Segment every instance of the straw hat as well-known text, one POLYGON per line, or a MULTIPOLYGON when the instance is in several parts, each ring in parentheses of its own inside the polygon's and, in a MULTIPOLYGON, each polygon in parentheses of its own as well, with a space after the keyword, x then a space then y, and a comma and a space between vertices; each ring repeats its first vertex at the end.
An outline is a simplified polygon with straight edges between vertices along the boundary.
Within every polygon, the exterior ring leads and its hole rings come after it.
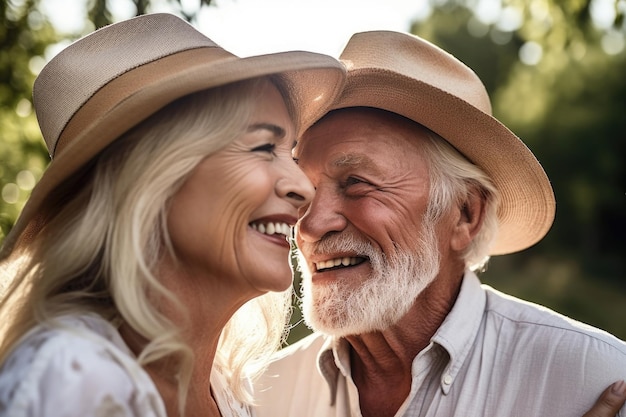
POLYGON ((543 238, 551 226, 555 215, 555 199, 550 183, 542 167, 532 153, 517 136, 493 117, 489 97, 483 84, 473 71, 453 56, 434 45, 414 35, 387 31, 373 31, 354 34, 339 58, 348 69, 347 83, 341 96, 333 105, 334 109, 361 106, 379 108, 399 114, 427 127, 444 138, 473 163, 482 168, 490 177, 501 194, 501 204, 498 211, 499 231, 490 254, 497 255, 519 251, 531 246, 543 238))
POLYGON ((273 74, 282 74, 297 110, 296 127, 302 130, 322 115, 340 91, 345 77, 345 70, 342 64, 333 58, 310 52, 288 52, 240 58, 223 49, 183 20, 171 14, 149 14, 104 27, 77 41, 58 54, 42 71, 35 82, 33 93, 35 108, 40 127, 52 160, 44 174, 34 189, 14 227, 5 239, 0 255, 0 259, 6 258, 15 248, 27 244, 42 227, 41 209, 46 199, 55 188, 122 134, 172 101, 191 93, 241 80, 273 74))

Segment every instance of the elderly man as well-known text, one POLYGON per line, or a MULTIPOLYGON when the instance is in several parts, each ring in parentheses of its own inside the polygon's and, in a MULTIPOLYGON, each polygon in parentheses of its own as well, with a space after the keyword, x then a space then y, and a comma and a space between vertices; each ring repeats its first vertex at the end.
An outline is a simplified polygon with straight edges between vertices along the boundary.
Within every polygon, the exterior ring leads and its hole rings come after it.
MULTIPOLYGON (((480 80, 470 69, 449 54, 416 36, 392 32, 365 32, 352 37, 341 57, 348 69, 348 82, 334 109, 305 133, 293 154, 316 188, 315 199, 301 211, 296 234, 303 276, 303 313, 315 333, 281 352, 257 387, 259 416, 377 416, 582 416, 608 385, 626 378, 626 344, 613 336, 482 285, 474 272, 482 268, 489 256, 524 250, 539 241, 551 227, 556 206, 551 186, 540 164, 518 137, 491 116, 490 100, 480 80)), ((608 389, 603 398, 624 398, 626 387, 618 383, 608 389)))

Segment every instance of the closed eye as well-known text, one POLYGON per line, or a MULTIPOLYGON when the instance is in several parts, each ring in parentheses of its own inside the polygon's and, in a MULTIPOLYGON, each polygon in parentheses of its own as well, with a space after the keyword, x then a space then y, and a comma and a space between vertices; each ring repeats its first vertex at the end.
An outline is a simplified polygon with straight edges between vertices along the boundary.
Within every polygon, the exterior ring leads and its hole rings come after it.
POLYGON ((275 156, 277 155, 275 153, 276 145, 272 143, 268 143, 256 147, 252 149, 252 152, 263 152, 270 153, 275 156))
POLYGON ((344 182, 344 186, 348 186, 358 184, 369 184, 368 182, 363 180, 359 178, 353 177, 348 177, 344 182))
POLYGON ((378 189, 375 185, 368 181, 360 178, 351 176, 346 178, 341 184, 347 196, 355 197, 359 197, 367 195, 374 190, 378 189))

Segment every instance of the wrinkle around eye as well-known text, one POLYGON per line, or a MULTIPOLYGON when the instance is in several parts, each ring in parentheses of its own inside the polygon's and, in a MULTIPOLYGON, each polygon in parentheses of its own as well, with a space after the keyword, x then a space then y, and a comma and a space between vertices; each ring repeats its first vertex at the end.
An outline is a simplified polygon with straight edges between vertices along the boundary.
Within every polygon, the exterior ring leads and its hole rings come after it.
POLYGON ((265 143, 265 144, 258 146, 257 146, 250 150, 253 152, 264 152, 269 153, 273 155, 275 155, 276 145, 273 143, 265 143))
POLYGON ((346 196, 351 197, 362 197, 368 195, 373 192, 380 191, 381 188, 370 183, 362 181, 356 182, 350 184, 346 184, 342 187, 346 196))
POLYGON ((351 175, 346 177, 342 184, 345 186, 349 186, 357 184, 366 184, 371 185, 371 182, 365 179, 355 176, 351 175))
POLYGON ((341 184, 343 188, 359 187, 360 186, 372 188, 379 188, 379 187, 370 181, 362 178, 353 176, 349 176, 341 184))

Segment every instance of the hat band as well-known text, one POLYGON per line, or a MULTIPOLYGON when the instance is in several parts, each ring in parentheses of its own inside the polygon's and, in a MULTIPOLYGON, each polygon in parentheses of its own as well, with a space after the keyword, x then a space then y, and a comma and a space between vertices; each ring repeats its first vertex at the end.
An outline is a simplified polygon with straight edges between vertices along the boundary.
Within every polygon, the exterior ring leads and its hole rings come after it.
MULTIPOLYGON (((62 131, 54 148, 51 152, 53 158, 72 144, 73 140, 90 126, 99 124, 116 108, 149 86, 157 85, 173 74, 179 74, 197 65, 205 65, 207 61, 205 54, 198 51, 209 49, 211 54, 218 56, 211 59, 220 59, 233 58, 232 54, 222 49, 213 47, 206 47, 183 51, 137 67, 121 75, 107 84, 93 95, 74 115, 62 131)), ((117 122, 103 125, 111 130, 106 136, 117 137, 129 129, 126 124, 117 122)), ((145 111, 143 115, 136 112, 125 117, 133 119, 133 126, 154 112, 154 106, 150 106, 150 111, 145 111)), ((186 93, 181 90, 176 97, 163 96, 161 100, 156 99, 158 105, 163 106, 186 93)))

